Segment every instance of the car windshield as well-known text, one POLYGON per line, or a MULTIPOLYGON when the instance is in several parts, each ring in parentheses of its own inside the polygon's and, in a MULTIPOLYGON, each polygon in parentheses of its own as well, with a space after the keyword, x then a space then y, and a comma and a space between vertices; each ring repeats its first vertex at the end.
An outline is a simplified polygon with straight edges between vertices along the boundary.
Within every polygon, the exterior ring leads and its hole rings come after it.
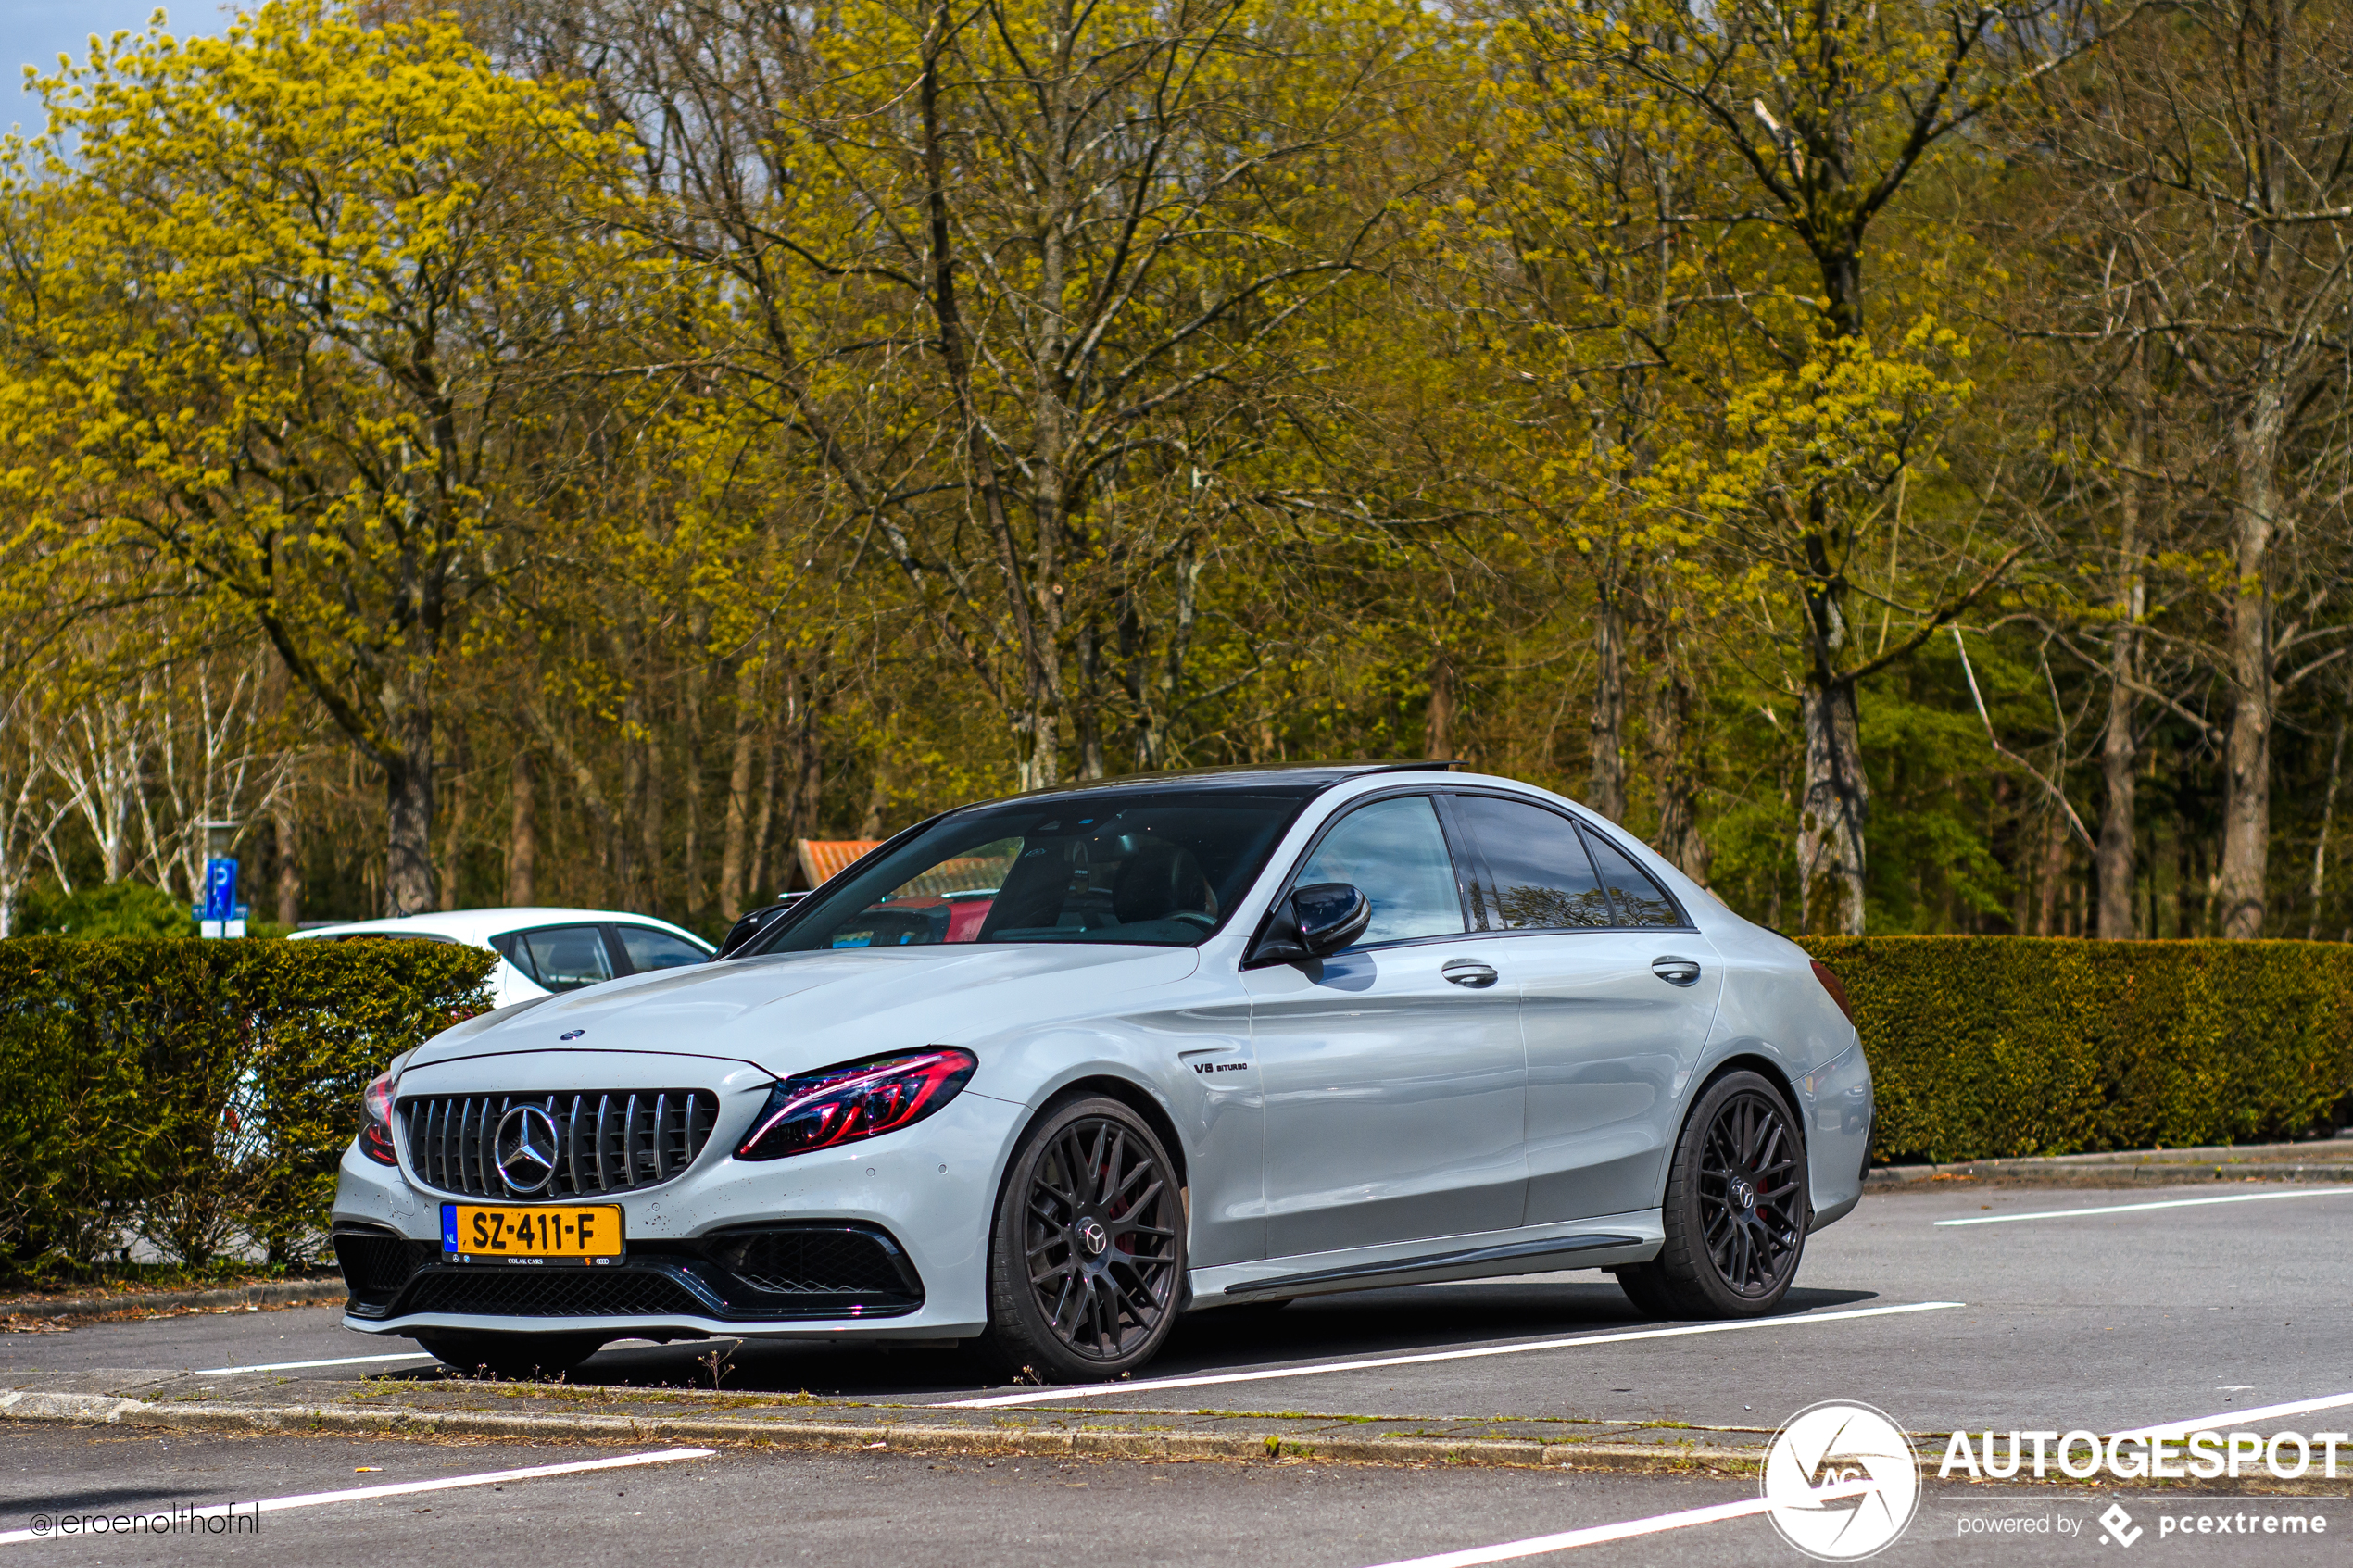
POLYGON ((1262 789, 1179 788, 1076 794, 1004 803, 950 815, 786 918, 782 929, 752 950, 765 952, 947 944, 1090 943, 1190 947, 1217 930, 1313 792, 1262 789))

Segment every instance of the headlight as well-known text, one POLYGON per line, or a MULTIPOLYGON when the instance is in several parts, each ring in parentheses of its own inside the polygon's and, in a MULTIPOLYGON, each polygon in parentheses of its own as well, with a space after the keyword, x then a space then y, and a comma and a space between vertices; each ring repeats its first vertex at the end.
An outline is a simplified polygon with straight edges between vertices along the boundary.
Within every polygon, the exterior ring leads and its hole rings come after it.
POLYGON ((834 1066, 778 1081, 735 1157, 748 1160, 773 1160, 873 1136, 912 1124, 943 1107, 960 1092, 976 1067, 976 1058, 967 1050, 934 1047, 925 1050, 834 1066))
POLYGON ((389 1070, 370 1083, 363 1092, 364 1123, 359 1136, 360 1148, 368 1157, 381 1163, 396 1166, 398 1162, 392 1134, 392 1092, 396 1073, 389 1070))

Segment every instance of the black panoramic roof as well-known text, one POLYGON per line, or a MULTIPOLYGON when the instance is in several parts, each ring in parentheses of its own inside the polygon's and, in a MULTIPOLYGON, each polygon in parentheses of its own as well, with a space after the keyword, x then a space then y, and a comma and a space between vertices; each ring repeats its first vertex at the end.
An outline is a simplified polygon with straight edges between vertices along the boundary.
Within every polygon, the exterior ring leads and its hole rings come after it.
POLYGON ((1453 760, 1425 760, 1245 764, 1163 771, 1064 784, 1027 792, 1010 798, 1028 798, 1039 796, 1114 791, 1171 785, 1229 787, 1241 790, 1271 788, 1312 795, 1360 776, 1388 773, 1446 771, 1460 766, 1453 760))

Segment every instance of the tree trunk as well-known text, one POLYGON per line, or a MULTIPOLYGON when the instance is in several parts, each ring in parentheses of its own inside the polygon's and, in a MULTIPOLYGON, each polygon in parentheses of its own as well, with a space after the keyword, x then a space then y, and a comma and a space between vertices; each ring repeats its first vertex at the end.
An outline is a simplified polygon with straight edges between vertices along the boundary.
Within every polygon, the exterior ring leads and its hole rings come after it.
POLYGON ((1851 681, 1810 679, 1801 696, 1800 717, 1805 744, 1806 780, 1801 802, 1798 844, 1801 899, 1800 926, 1802 934, 1863 935, 1865 850, 1863 835, 1868 792, 1860 754, 1855 686, 1851 681))
POLYGON ((505 898, 510 907, 530 906, 535 902, 536 813, 535 758, 528 748, 518 745, 510 762, 510 822, 505 898))
POLYGON ((651 723, 648 724, 644 749, 639 857, 643 871, 644 903, 639 907, 650 914, 663 911, 663 872, 665 862, 663 784, 661 771, 662 754, 651 723))
POLYGON ((2063 907, 2060 901, 2067 871, 2068 835, 2063 811, 2054 809, 2045 812, 2043 862, 2037 886, 2037 908, 2034 935, 2046 937, 2063 934, 2063 907))
POLYGON ((1081 625, 1076 641, 1080 681, 1077 717, 1080 776, 1083 781, 1103 779, 1106 770, 1101 731, 1101 656, 1100 632, 1091 619, 1081 625))
POLYGON ((747 657, 736 671, 733 719, 734 727, 718 893, 720 916, 731 922, 746 909, 747 839, 751 813, 751 789, 759 728, 755 724, 761 660, 747 657))
MULTIPOLYGON (((770 875, 772 838, 785 725, 773 722, 766 727, 766 742, 763 750, 764 762, 759 805, 754 824, 747 889, 747 901, 755 905, 768 902, 772 882, 770 875)), ((786 690, 787 717, 785 723, 789 725, 793 688, 788 676, 786 690)), ((791 879, 788 872, 773 879, 774 887, 780 888, 791 879)))
POLYGON ((2327 853, 2340 786, 2347 724, 2344 713, 2340 710, 2335 722, 2332 760, 2321 826, 2315 846, 2310 884, 2310 910, 2306 935, 2307 940, 2317 939, 2324 890, 2327 853))
POLYGON ((291 788, 282 792, 272 808, 275 869, 275 922, 289 929, 298 924, 301 885, 297 825, 291 788))
POLYGON ((1454 713, 1454 697, 1452 665, 1446 652, 1441 649, 1429 670, 1430 690, 1426 716, 1425 757, 1441 761, 1451 759, 1454 713))
POLYGON ((1610 587, 1604 583, 1597 593, 1593 621, 1596 659, 1595 684, 1590 721, 1591 779, 1587 806, 1612 822, 1623 822, 1627 809, 1623 727, 1625 715, 1625 659, 1623 617, 1610 587))
POLYGON ((1697 818, 1698 771, 1692 764, 1691 715, 1694 695, 1682 666, 1670 651, 1663 649, 1655 666, 1652 686, 1649 748, 1655 766, 1659 817, 1655 847, 1683 872, 1705 886, 1712 862, 1712 850, 1699 828, 1697 818))
POLYGON ((2254 939, 2263 933, 2270 830, 2270 739, 2275 696, 2270 643, 2269 550, 2278 526, 2277 458, 2284 416, 2274 387, 2266 384, 2233 431, 2238 486, 2235 548, 2237 577, 2230 594, 2228 667, 2234 702, 2225 747, 2226 785, 2221 867, 2218 884, 2220 935, 2228 939, 2254 939))
POLYGON ((430 837, 433 810, 433 746, 430 734, 430 718, 407 723, 407 746, 384 771, 388 813, 388 828, 384 913, 396 918, 428 912, 434 908, 430 837))
POLYGON ((2145 460, 2145 379, 2134 373, 2126 383, 2135 404, 2127 413, 2126 469, 2120 495, 2120 527, 2117 608, 2119 621, 2111 649, 2108 709, 2102 753, 2104 806, 2095 865, 2098 891, 2096 935, 2103 939, 2120 940, 2134 937, 2133 907, 2137 747, 2135 730, 2138 704, 2135 693, 2138 627, 2144 609, 2139 558, 2145 460))
MULTIPOLYGON (((438 877, 438 907, 445 912, 458 908, 461 884, 460 873, 469 797, 460 774, 451 780, 451 808, 446 814, 438 877)), ((460 734, 456 747, 463 754, 463 739, 460 734)))
POLYGON ((686 684, 687 740, 684 754, 682 773, 685 816, 683 855, 684 907, 690 919, 702 914, 707 901, 703 879, 701 822, 702 813, 704 739, 703 697, 708 670, 702 653, 703 638, 698 626, 694 640, 695 656, 686 672, 686 684))

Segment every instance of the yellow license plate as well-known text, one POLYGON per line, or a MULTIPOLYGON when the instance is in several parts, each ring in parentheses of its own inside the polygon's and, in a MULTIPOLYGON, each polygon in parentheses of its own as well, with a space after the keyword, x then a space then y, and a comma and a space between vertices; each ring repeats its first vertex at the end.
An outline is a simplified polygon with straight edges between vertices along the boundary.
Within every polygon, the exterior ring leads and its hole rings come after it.
POLYGON ((617 1263, 623 1254, 623 1211, 619 1206, 504 1206, 445 1204, 442 1210, 444 1257, 453 1262, 579 1265, 617 1263))

